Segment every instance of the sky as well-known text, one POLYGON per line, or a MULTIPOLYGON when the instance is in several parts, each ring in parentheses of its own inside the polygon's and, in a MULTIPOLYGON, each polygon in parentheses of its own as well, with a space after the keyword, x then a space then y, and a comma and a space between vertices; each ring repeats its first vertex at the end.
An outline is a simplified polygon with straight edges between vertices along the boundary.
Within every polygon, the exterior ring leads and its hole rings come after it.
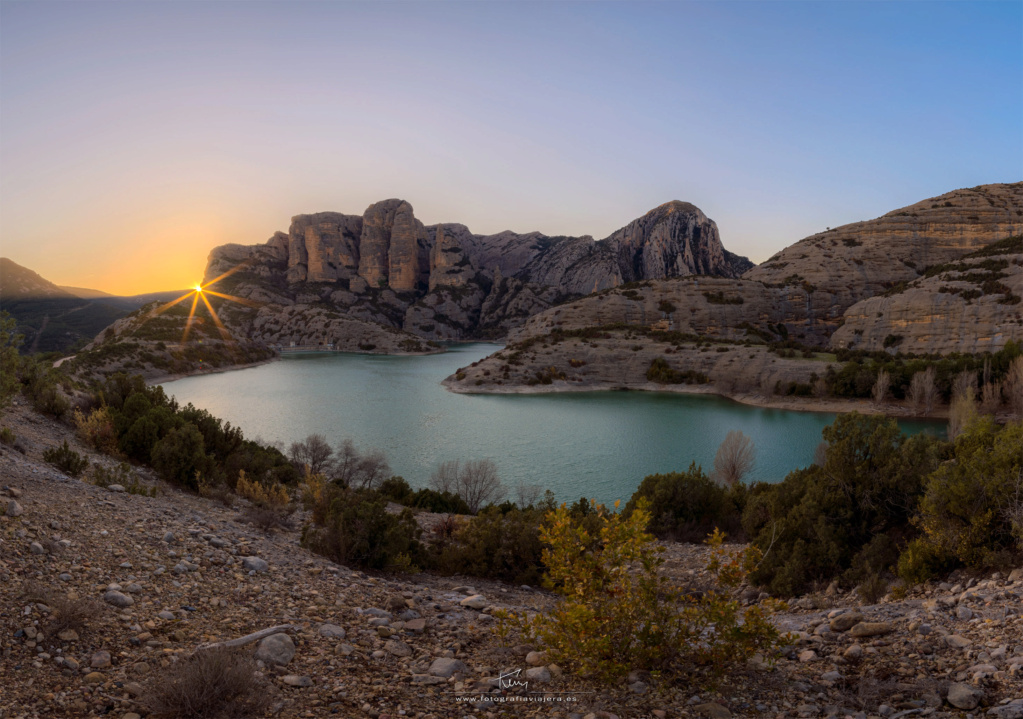
POLYGON ((0 2, 0 253, 56 282, 126 294, 190 287, 202 277, 208 252, 220 243, 263 243, 295 215, 329 210, 359 215, 373 202, 392 197, 408 200, 423 223, 461 222, 480 235, 507 230, 602 237, 673 198, 694 203, 718 224, 725 248, 759 261, 810 233, 864 219, 961 187, 1023 180, 1023 6, 1021 2, 321 2, 0 2))

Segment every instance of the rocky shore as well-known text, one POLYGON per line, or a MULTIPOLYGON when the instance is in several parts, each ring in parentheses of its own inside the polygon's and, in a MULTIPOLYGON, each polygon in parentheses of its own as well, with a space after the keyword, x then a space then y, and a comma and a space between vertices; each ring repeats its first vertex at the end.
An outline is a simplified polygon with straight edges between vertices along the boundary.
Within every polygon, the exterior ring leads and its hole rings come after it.
MULTIPOLYGON (((0 687, 0 718, 107 717, 135 719, 148 713, 141 699, 152 682, 205 643, 228 640, 281 624, 293 628, 250 645, 269 686, 272 717, 468 718, 523 717, 610 719, 614 717, 901 717, 905 716, 1023 718, 1023 570, 980 576, 957 575, 869 605, 835 587, 794 601, 773 619, 790 637, 779 656, 751 656, 740 670, 711 686, 694 686, 636 671, 621 685, 600 685, 550 663, 539 648, 496 636, 494 609, 544 612, 557 598, 546 591, 472 578, 358 572, 302 550, 297 528, 266 534, 241 520, 242 501, 232 508, 179 491, 136 469, 138 486, 157 489, 156 497, 104 488, 62 474, 41 460, 41 452, 65 440, 94 463, 112 463, 76 441, 66 427, 20 406, 5 411, 2 425, 16 429, 18 448, 0 448, 0 687), (49 633, 52 609, 38 598, 42 589, 52 597, 95 600, 96 612, 75 630, 49 633), (529 688, 499 690, 500 677, 518 670, 529 688)), ((709 588, 706 547, 667 544, 665 570, 690 588, 709 588)), ((748 586, 736 595, 747 604, 766 598, 748 586)))

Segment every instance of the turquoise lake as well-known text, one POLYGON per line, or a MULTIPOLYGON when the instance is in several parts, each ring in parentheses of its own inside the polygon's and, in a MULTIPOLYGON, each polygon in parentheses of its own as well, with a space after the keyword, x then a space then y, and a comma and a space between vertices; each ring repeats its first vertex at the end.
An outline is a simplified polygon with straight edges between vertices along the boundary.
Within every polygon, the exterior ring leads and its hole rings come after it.
MULTIPOLYGON (((714 396, 635 392, 606 392, 533 395, 464 395, 447 392, 439 383, 457 369, 498 350, 497 344, 457 344, 444 354, 406 357, 341 354, 294 357, 247 369, 186 378, 162 385, 181 404, 191 403, 242 428, 246 437, 281 442, 284 447, 313 433, 323 434, 332 445, 350 437, 360 449, 379 449, 386 454, 394 474, 402 475, 413 487, 426 486, 432 471, 444 460, 492 458, 512 499, 517 484, 537 484, 553 490, 561 501, 587 496, 604 503, 628 499, 645 475, 686 469, 693 460, 710 472, 717 448, 729 430, 739 429, 755 441, 757 456, 751 480, 779 481, 791 470, 810 464, 824 427, 834 420, 833 414, 754 408, 714 396)), ((944 425, 930 422, 902 422, 904 432, 944 432, 944 425)))

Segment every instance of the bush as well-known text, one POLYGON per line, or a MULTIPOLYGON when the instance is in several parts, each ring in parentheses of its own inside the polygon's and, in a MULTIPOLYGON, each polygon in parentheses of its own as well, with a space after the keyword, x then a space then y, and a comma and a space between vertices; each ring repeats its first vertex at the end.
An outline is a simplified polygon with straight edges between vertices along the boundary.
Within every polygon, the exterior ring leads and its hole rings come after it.
POLYGON ((257 673, 254 660, 240 650, 215 648, 198 652, 162 671, 142 695, 142 702, 156 719, 228 719, 261 716, 269 706, 271 696, 265 682, 257 673))
MULTIPOLYGON (((662 671, 670 675, 687 675, 703 670, 722 672, 732 663, 744 661, 756 651, 765 651, 777 643, 777 632, 759 607, 743 610, 725 594, 712 591, 698 597, 683 590, 658 571, 663 562, 645 528, 651 520, 643 501, 627 517, 595 505, 598 528, 594 534, 585 529, 565 505, 552 512, 543 526, 539 539, 549 546, 543 550, 543 563, 547 571, 547 585, 563 595, 563 600, 549 612, 528 617, 501 615, 503 629, 518 628, 527 639, 543 646, 555 662, 610 681, 621 678, 634 669, 662 671)), ((732 584, 741 579, 745 566, 756 559, 755 551, 744 557, 717 556, 711 567, 725 583, 732 584)), ((714 541, 719 550, 723 535, 715 534, 714 541)))
POLYGON ((380 494, 394 502, 410 507, 436 513, 471 514, 470 507, 460 496, 449 491, 439 491, 428 488, 423 488, 413 491, 407 481, 399 476, 394 476, 382 483, 379 488, 380 494))
POLYGON ((245 509, 240 519, 268 534, 275 529, 291 529, 295 526, 292 518, 293 508, 266 506, 250 506, 245 509))
POLYGON ((516 584, 539 585, 541 580, 543 546, 539 534, 545 512, 544 508, 520 509, 514 506, 505 513, 498 506, 489 506, 456 530, 451 542, 441 542, 434 550, 434 565, 440 572, 499 579, 516 584))
POLYGON ((152 455, 152 466, 168 481, 194 489, 198 489, 198 478, 204 474, 209 464, 204 448, 203 437, 194 425, 186 424, 171 430, 167 435, 153 446, 152 455))
POLYGON ((112 455, 118 454, 118 445, 116 432, 113 425, 108 408, 104 406, 93 411, 87 415, 77 408, 73 414, 73 420, 78 433, 81 438, 97 450, 105 454, 112 455))
POLYGON ((17 333, 17 322, 5 311, 0 311, 0 409, 7 407, 17 393, 20 386, 17 372, 21 361, 18 350, 23 340, 23 336, 17 333))
POLYGON ((948 444, 922 433, 909 438, 901 434, 895 420, 852 413, 841 415, 821 433, 827 445, 822 464, 794 471, 777 485, 760 485, 752 491, 743 513, 743 527, 766 557, 750 577, 755 582, 766 586, 775 594, 790 596, 808 591, 814 583, 839 578, 846 587, 863 581, 869 575, 889 571, 897 556, 897 552, 915 533, 910 523, 926 477, 946 457, 948 444))
POLYGON ((131 484, 137 482, 136 476, 130 465, 122 461, 115 469, 109 469, 101 464, 94 464, 92 470, 90 477, 92 483, 99 487, 106 488, 114 484, 122 485, 126 487, 131 484))
POLYGON ((237 494, 249 500, 258 507, 274 510, 282 509, 291 502, 287 491, 281 484, 271 484, 265 485, 259 482, 249 480, 243 469, 239 474, 235 488, 237 494))
POLYGON ((694 370, 679 371, 672 369, 664 358, 658 357, 653 360, 645 375, 649 381, 664 384, 703 384, 709 382, 709 378, 702 373, 694 370))
POLYGON ((323 488, 319 507, 313 508, 314 522, 303 529, 301 542, 303 546, 338 563, 365 568, 380 569, 398 564, 399 555, 405 555, 415 562, 422 558, 422 548, 418 540, 420 532, 410 511, 406 509, 398 516, 386 512, 386 500, 374 491, 346 489, 328 485, 323 488))
POLYGON ((55 637, 60 633, 69 630, 81 632, 89 628, 90 622, 102 612, 104 605, 97 600, 90 598, 82 598, 70 599, 61 591, 47 588, 35 583, 29 583, 22 593, 22 600, 46 605, 50 611, 50 616, 43 629, 46 636, 55 637))
POLYGON ((928 480, 920 505, 919 525, 925 533, 922 542, 915 549, 916 556, 908 557, 903 562, 908 574, 918 569, 922 574, 928 565, 962 564, 973 568, 983 568, 997 565, 1007 550, 1023 548, 1023 423, 1011 423, 1000 429, 990 417, 984 416, 969 424, 955 442, 955 461, 943 464, 928 480))
POLYGON ((64 473, 72 477, 78 477, 89 467, 89 461, 84 457, 69 447, 66 438, 61 446, 48 449, 42 454, 45 461, 51 464, 64 473))
POLYGON ((746 490, 740 485, 731 491, 714 482, 693 462, 687 471, 646 476, 624 509, 625 515, 629 516, 644 501, 651 507, 649 524, 645 529, 660 538, 686 542, 701 541, 716 527, 728 532, 741 531, 741 502, 746 490))

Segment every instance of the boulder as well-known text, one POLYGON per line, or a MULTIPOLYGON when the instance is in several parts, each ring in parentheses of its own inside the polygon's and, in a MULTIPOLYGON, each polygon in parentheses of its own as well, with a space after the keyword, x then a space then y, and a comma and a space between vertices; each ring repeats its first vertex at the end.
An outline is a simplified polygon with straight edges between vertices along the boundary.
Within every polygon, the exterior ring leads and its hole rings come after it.
POLYGON ((949 686, 947 697, 947 701, 954 707, 964 710, 972 710, 978 706, 983 693, 968 684, 960 683, 954 683, 949 686))
POLYGON ((288 634, 279 633, 264 638, 260 641, 255 654, 256 659, 260 660, 267 664, 280 665, 287 665, 293 659, 296 652, 294 642, 288 634))
POLYGON ((249 556, 242 559, 242 565, 245 570, 261 573, 268 571, 269 567, 268 563, 264 560, 255 556, 249 556))
POLYGON ((135 601, 132 597, 121 592, 113 590, 108 590, 103 596, 103 600, 109 604, 121 608, 125 608, 134 605, 135 601))
POLYGON ((853 626, 849 631, 850 636, 861 638, 884 635, 892 632, 894 628, 891 623, 882 621, 883 622, 861 622, 853 626))
POLYGON ((434 659, 429 668, 428 674, 435 677, 449 678, 456 673, 460 673, 465 674, 468 670, 464 663, 454 658, 449 658, 442 657, 434 659))

